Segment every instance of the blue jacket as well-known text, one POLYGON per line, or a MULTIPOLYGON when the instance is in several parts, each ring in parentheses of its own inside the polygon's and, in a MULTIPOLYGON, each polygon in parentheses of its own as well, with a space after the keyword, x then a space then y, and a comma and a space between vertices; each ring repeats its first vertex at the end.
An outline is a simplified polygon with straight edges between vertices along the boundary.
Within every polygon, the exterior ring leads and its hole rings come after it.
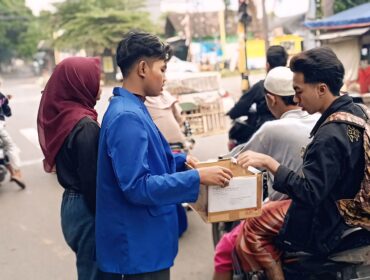
POLYGON ((96 238, 97 261, 100 269, 106 272, 125 274, 135 274, 156 271, 171 267, 178 250, 178 219, 176 209, 176 203, 195 201, 198 196, 200 180, 198 171, 194 170, 183 171, 186 158, 184 154, 173 155, 168 144, 153 122, 143 102, 137 97, 123 88, 115 88, 113 92, 114 96, 104 116, 101 129, 99 144, 97 181, 96 238))

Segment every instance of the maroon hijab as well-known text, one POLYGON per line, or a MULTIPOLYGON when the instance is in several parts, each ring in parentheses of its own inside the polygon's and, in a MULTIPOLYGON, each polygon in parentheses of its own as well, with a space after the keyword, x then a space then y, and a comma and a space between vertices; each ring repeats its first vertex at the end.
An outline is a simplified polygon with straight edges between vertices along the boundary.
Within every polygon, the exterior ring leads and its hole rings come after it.
POLYGON ((42 95, 39 108, 37 121, 39 141, 42 150, 45 157, 44 162, 44 168, 46 172, 51 172, 55 164, 55 158, 63 143, 74 127, 81 119, 87 116, 97 121, 97 113, 94 109, 100 85, 100 58, 73 57, 65 59, 57 65, 48 82, 42 95))

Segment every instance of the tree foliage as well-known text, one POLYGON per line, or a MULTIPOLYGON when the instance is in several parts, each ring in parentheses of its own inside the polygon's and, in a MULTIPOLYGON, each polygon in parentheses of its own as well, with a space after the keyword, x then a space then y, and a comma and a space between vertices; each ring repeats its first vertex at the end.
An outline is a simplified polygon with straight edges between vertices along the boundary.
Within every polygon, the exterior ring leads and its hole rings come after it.
POLYGON ((362 4, 367 3, 370 1, 368 0, 335 0, 334 3, 334 13, 337 13, 348 9, 362 4))
POLYGON ((316 7, 317 17, 320 18, 324 16, 323 9, 324 8, 328 10, 331 10, 331 14, 335 14, 346 10, 362 4, 367 3, 370 1, 368 0, 341 0, 327 1, 331 3, 325 3, 325 0, 316 0, 316 7), (327 5, 330 4, 329 6, 324 7, 322 6, 327 5))
POLYGON ((54 42, 57 47, 79 49, 85 48, 89 53, 101 52, 106 48, 111 48, 116 46, 117 42, 121 40, 124 33, 132 29, 137 29, 154 32, 155 30, 147 13, 140 10, 143 5, 142 1, 116 0, 69 0, 55 5, 57 10, 54 16, 54 23, 55 29, 60 31, 54 42))
POLYGON ((26 7, 24 0, 0 0, 0 62, 8 62, 13 57, 29 57, 36 48, 37 42, 36 38, 38 35, 34 29, 33 23, 35 19, 30 9, 26 7))

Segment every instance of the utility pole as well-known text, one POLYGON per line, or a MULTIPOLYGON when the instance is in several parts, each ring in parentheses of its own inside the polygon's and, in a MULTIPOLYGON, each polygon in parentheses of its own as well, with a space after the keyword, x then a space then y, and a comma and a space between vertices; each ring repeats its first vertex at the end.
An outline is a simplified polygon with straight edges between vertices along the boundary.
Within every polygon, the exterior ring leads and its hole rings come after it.
POLYGON ((247 11, 248 7, 248 0, 239 0, 239 5, 238 14, 239 18, 238 23, 239 50, 239 54, 238 69, 241 74, 242 82, 242 93, 245 94, 249 90, 250 86, 249 81, 249 76, 248 78, 249 72, 247 62, 247 27, 251 20, 249 15, 247 11))
MULTIPOLYGON (((303 49, 306 50, 313 48, 316 46, 315 39, 315 37, 310 30, 306 29, 304 35, 304 40, 303 49)), ((309 0, 309 8, 305 16, 305 21, 311 21, 316 19, 316 1, 314 0, 309 0)))
POLYGON ((189 61, 191 60, 191 51, 192 33, 191 19, 190 12, 190 4, 191 4, 189 0, 187 0, 186 3, 187 8, 186 9, 186 13, 182 21, 181 20, 181 25, 183 25, 184 26, 185 44, 188 47, 187 56, 186 60, 189 61))
POLYGON ((262 4, 263 20, 263 30, 265 45, 265 52, 266 54, 269 47, 269 40, 268 35, 269 31, 268 22, 268 18, 266 12, 265 4, 265 0, 262 0, 262 4))
POLYGON ((224 11, 222 8, 219 12, 218 10, 219 23, 220 39, 221 48, 222 52, 222 57, 221 70, 224 69, 225 56, 226 50, 226 34, 225 23, 225 19, 226 7, 224 7, 224 11))

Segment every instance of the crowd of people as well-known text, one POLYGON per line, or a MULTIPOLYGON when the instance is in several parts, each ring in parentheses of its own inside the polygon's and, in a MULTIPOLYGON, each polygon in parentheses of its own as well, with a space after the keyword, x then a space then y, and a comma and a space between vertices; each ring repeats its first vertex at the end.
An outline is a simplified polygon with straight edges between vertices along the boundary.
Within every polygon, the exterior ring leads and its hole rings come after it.
MULTIPOLYGON (((37 119, 40 144, 45 157, 44 168, 46 172, 56 172, 59 183, 65 189, 61 207, 62 230, 67 243, 75 253, 78 279, 98 279, 107 280, 122 279, 163 280, 170 279, 170 269, 178 252, 179 224, 178 204, 196 201, 201 187, 208 185, 228 186, 233 175, 229 169, 218 166, 197 169, 198 159, 188 154, 172 153, 168 142, 170 136, 156 126, 149 111, 155 109, 170 109, 174 103, 169 99, 158 100, 166 81, 166 64, 172 54, 170 47, 152 34, 137 31, 126 33, 117 46, 116 61, 123 75, 122 87, 115 87, 101 124, 97 123, 97 113, 94 108, 100 97, 101 61, 97 58, 67 58, 57 65, 43 91, 37 119)), ((286 68, 286 53, 282 47, 275 46, 269 50, 280 63, 270 66, 265 80, 259 83, 258 99, 274 119, 260 124, 248 142, 235 148, 231 153, 243 168, 250 166, 268 170, 269 199, 263 204, 261 216, 244 220, 221 240, 215 250, 215 280, 232 279, 232 253, 235 251, 245 271, 263 270, 268 279, 284 279, 280 258, 282 251, 289 249, 306 251, 321 255, 329 254, 339 246, 342 233, 352 226, 343 219, 335 203, 342 199, 353 199, 362 188, 364 175, 364 145, 361 128, 342 122, 325 122, 334 112, 346 112, 366 120, 368 116, 346 95, 340 96, 344 73, 343 65, 331 49, 321 47, 302 52, 292 58, 286 68)))

